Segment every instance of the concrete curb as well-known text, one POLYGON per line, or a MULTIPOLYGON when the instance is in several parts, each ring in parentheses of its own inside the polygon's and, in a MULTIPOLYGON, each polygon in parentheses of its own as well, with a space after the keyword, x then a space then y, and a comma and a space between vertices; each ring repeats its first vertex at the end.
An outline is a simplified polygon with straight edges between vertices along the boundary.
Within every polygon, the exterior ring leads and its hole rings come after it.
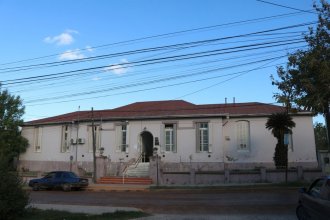
POLYGON ((91 184, 84 190, 89 191, 122 191, 120 192, 129 191, 149 191, 149 185, 136 185, 118 184, 91 184))
POLYGON ((28 207, 35 208, 43 210, 52 210, 65 211, 73 213, 79 213, 92 214, 99 215, 105 213, 113 213, 117 211, 132 211, 141 212, 142 210, 137 208, 129 207, 119 207, 99 206, 90 206, 74 205, 70 205, 50 204, 39 204, 33 203, 28 206, 28 207))

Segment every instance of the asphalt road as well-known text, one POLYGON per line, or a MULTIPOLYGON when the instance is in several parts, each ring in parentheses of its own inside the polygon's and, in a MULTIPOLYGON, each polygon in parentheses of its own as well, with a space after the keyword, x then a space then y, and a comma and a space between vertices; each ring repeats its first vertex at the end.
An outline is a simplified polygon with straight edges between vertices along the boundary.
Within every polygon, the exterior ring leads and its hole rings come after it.
POLYGON ((46 191, 30 192, 31 203, 48 204, 86 205, 101 206, 124 207, 133 207, 141 209, 146 212, 154 214, 204 216, 202 215, 218 216, 216 215, 229 216, 278 216, 274 219, 295 219, 295 209, 298 198, 298 194, 296 189, 272 188, 274 189, 255 189, 201 190, 155 190, 143 192, 101 192, 79 191, 66 192, 58 191, 46 191))

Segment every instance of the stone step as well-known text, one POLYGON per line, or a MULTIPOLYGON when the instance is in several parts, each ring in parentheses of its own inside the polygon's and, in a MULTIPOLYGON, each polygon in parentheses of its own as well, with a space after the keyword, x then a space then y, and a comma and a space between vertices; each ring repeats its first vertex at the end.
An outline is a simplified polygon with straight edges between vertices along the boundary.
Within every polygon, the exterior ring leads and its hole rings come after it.
POLYGON ((97 182, 97 183, 102 184, 135 184, 148 185, 152 184, 152 180, 150 178, 136 177, 125 177, 123 182, 123 178, 121 177, 116 176, 112 177, 111 176, 109 177, 101 177, 97 182))
POLYGON ((148 177, 149 175, 149 163, 140 163, 135 167, 133 166, 128 168, 126 174, 126 176, 133 177, 148 177))

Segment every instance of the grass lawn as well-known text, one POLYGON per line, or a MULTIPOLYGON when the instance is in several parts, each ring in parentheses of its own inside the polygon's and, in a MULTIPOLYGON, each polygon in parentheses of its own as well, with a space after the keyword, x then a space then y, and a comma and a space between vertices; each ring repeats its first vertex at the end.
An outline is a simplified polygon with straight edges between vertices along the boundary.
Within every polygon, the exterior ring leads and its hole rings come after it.
POLYGON ((29 208, 24 215, 17 219, 20 220, 103 220, 116 219, 121 220, 138 218, 143 217, 150 216, 149 214, 141 212, 131 212, 117 211, 113 213, 106 213, 98 215, 85 214, 81 213, 72 213, 63 211, 49 210, 42 210, 33 208, 29 208))

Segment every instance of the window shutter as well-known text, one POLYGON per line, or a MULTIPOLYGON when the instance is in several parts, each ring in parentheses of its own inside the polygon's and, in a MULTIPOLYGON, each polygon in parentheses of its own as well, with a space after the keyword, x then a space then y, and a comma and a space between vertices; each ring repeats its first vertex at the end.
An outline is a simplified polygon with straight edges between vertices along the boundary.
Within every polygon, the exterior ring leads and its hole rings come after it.
POLYGON ((200 151, 200 123, 196 123, 196 152, 199 153, 200 151))
POLYGON ((237 124, 237 146, 239 150, 249 150, 250 146, 250 139, 249 122, 247 121, 238 121, 237 124))
POLYGON ((62 128, 61 146, 61 152, 63 153, 69 151, 70 141, 70 137, 69 126, 67 125, 63 125, 62 128))
POLYGON ((213 133, 212 127, 213 129, 212 123, 209 123, 208 126, 208 137, 209 135, 208 140, 209 138, 208 142, 209 140, 208 148, 208 152, 211 153, 212 153, 212 145, 213 137, 212 133, 213 133))
POLYGON ((177 124, 173 124, 173 153, 177 153, 177 124))
POLYGON ((126 153, 129 153, 129 126, 130 125, 126 124, 126 148, 125 149, 126 153))
POLYGON ((122 133, 121 129, 121 125, 117 126, 119 125, 116 125, 115 130, 115 151, 117 152, 121 152, 121 131, 122 133))
POLYGON ((163 153, 165 152, 165 142, 166 144, 165 139, 165 124, 161 124, 160 129, 160 139, 159 137, 160 141, 159 139, 160 143, 160 152, 163 153))
POLYGON ((42 138, 42 128, 40 127, 35 127, 34 134, 34 146, 35 152, 41 152, 42 138))

